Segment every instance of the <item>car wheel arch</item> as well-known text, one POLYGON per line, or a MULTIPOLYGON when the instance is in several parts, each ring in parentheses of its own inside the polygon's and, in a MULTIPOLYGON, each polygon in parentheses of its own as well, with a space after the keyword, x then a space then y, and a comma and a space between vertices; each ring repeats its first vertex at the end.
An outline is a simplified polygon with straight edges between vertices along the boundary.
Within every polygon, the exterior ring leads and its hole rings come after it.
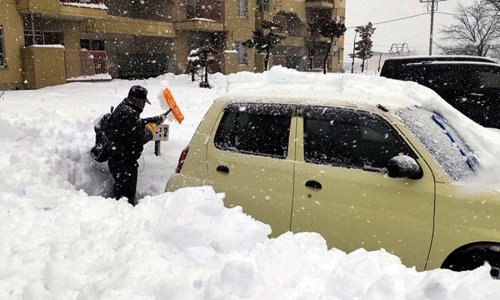
POLYGON ((494 277, 498 279, 500 278, 499 272, 500 268, 500 242, 482 241, 480 242, 476 242, 464 245, 456 249, 448 255, 441 265, 441 268, 448 269, 455 271, 465 271, 472 270, 483 265, 486 261, 493 267, 490 273, 494 277))

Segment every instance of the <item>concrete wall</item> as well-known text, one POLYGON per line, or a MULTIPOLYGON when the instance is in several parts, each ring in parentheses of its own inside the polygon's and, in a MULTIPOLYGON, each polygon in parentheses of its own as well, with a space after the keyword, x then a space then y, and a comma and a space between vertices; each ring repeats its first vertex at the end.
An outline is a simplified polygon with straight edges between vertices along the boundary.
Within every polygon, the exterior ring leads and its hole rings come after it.
POLYGON ((239 64, 238 59, 238 53, 234 51, 228 51, 224 52, 224 66, 223 73, 227 74, 245 71, 252 72, 259 72, 264 68, 256 68, 256 59, 255 50, 256 49, 252 48, 247 50, 248 60, 248 64, 239 64))
POLYGON ((225 29, 228 33, 226 39, 225 50, 229 50, 224 53, 224 72, 228 74, 243 71, 248 71, 253 72, 255 69, 255 48, 247 49, 248 61, 247 65, 242 65, 238 64, 238 54, 232 51, 235 44, 243 42, 252 38, 253 34, 253 30, 255 30, 255 23, 256 17, 255 12, 256 0, 248 0, 248 13, 247 17, 238 16, 238 10, 237 1, 225 1, 225 29))
POLYGON ((61 46, 38 46, 36 45, 23 48, 22 55, 23 59, 25 84, 27 88, 33 89, 37 89, 48 86, 58 85, 66 83, 65 62, 65 49, 61 46))
POLYGON ((0 10, 0 25, 3 26, 4 39, 3 41, 7 66, 4 68, 0 68, 0 89, 9 89, 22 88, 23 86, 21 51, 21 49, 24 45, 23 22, 20 16, 17 12, 17 0, 2 0, 2 6, 0 10))

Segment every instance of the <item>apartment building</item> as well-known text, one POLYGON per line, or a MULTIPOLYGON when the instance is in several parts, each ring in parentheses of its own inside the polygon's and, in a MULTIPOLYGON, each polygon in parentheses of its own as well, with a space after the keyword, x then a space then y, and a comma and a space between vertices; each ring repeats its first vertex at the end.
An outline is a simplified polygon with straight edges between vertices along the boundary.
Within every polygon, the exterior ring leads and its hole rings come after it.
MULTIPOLYGON (((273 51, 270 65, 280 65, 301 70, 321 70, 322 59, 328 45, 326 40, 308 38, 307 24, 320 16, 344 19, 345 13, 345 0, 143 0, 133 1, 111 0, 0 0, 0 89, 38 88, 60 84, 73 80, 96 79, 100 73, 113 78, 144 78, 159 75, 168 72, 181 73, 186 71, 188 56, 191 51, 205 45, 210 45, 219 51, 211 68, 211 72, 232 73, 242 71, 263 71, 263 56, 241 44, 251 38, 254 30, 259 27, 262 20, 269 20, 280 24, 287 37, 273 51)), ((329 60, 329 71, 339 71, 343 63, 343 38, 339 38, 333 46, 329 60)))

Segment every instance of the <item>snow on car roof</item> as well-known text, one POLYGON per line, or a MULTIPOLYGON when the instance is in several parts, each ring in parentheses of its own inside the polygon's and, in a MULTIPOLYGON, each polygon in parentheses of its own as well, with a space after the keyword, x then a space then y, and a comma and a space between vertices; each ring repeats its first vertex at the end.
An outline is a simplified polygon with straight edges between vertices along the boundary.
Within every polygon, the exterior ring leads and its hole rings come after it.
POLYGON ((415 106, 422 106, 427 107, 431 110, 436 110, 436 105, 449 106, 437 93, 416 83, 387 79, 382 77, 346 74, 338 74, 306 73, 280 67, 274 67, 263 74, 248 73, 244 72, 228 76, 228 92, 222 99, 231 99, 235 101, 270 101, 268 100, 317 105, 330 105, 375 106, 379 104, 391 109, 415 106))

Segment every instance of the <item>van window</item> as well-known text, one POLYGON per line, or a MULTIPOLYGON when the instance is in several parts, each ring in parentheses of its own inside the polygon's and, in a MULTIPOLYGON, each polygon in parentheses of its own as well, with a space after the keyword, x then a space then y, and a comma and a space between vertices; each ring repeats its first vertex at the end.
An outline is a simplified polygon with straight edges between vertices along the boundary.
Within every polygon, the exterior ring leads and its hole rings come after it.
POLYGON ((419 82, 424 85, 433 89, 466 89, 469 85, 468 71, 466 65, 454 64, 432 64, 421 67, 425 75, 425 81, 419 82))
POLYGON ((306 109, 304 120, 304 157, 306 162, 331 165, 377 171, 384 169, 391 158, 400 154, 405 154, 416 158, 406 144, 386 121, 374 114, 361 111, 322 107, 315 107, 306 109))
POLYGON ((218 149, 243 153, 280 158, 286 158, 288 151, 288 146, 292 113, 292 106, 288 105, 268 104, 230 104, 225 108, 224 113, 215 136, 215 145, 218 149))
POLYGON ((482 90, 480 89, 488 90, 496 90, 500 89, 500 67, 489 67, 485 68, 476 68, 472 69, 471 73, 471 82, 473 90, 482 90))
POLYGON ((500 68, 495 66, 471 63, 469 64, 445 63, 437 63, 425 65, 411 65, 406 68, 412 72, 409 73, 416 74, 423 71, 423 76, 404 77, 403 79, 415 81, 430 88, 440 90, 450 89, 451 90, 459 90, 465 92, 471 89, 491 89, 500 88, 500 68))

